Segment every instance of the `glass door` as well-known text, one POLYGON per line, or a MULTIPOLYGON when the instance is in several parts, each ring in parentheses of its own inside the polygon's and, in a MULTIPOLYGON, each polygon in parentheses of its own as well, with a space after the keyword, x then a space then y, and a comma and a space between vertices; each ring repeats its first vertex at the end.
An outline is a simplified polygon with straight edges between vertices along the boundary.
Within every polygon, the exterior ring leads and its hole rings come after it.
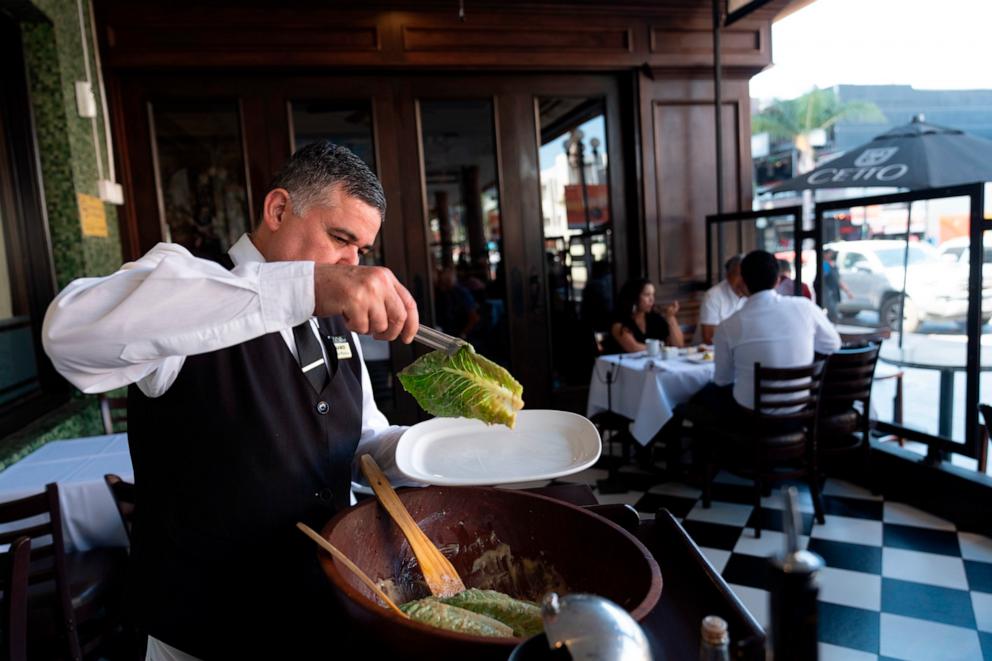
POLYGON ((219 261, 242 234, 251 230, 251 223, 239 106, 238 99, 157 100, 150 104, 149 111, 159 207, 162 220, 163 240, 185 246, 194 256, 219 261))
MULTIPOLYGON (((616 271, 625 272, 624 220, 617 84, 611 78, 594 76, 473 76, 422 75, 333 77, 319 76, 144 76, 122 78, 120 97, 124 115, 148 117, 148 121, 127 126, 122 139, 133 193, 125 210, 125 256, 135 258, 161 240, 179 241, 201 256, 215 258, 257 223, 263 197, 276 170, 296 148, 318 139, 330 139, 354 150, 379 176, 387 196, 387 218, 368 263, 388 266, 415 295, 423 322, 471 341, 480 352, 509 368, 524 386, 527 406, 581 409, 596 348, 594 332, 607 316, 616 271), (554 399, 554 392, 572 389, 577 395, 569 402, 554 399), (563 166, 558 183, 545 179, 563 166), (591 320, 580 335, 575 320, 591 320), (548 168, 543 150, 555 150, 548 168), (584 165, 576 165, 580 149, 584 165)), ((409 422, 421 415, 412 399, 402 393, 393 375, 414 359, 417 349, 396 343, 362 342, 378 402, 396 421, 409 422)))
POLYGON ((541 97, 536 100, 540 130, 540 174, 542 227, 544 234, 552 359, 552 389, 557 390, 587 386, 595 357, 604 344, 613 317, 614 257, 605 97, 541 97))
MULTIPOLYGON (((313 99, 293 98, 288 101, 289 140, 293 151, 317 141, 328 140, 349 149, 365 161, 373 171, 377 171, 375 128, 373 120, 373 103, 371 98, 313 99)), ((391 346, 389 342, 375 339, 368 335, 359 336, 363 357, 369 373, 374 397, 381 410, 388 413, 396 411, 397 401, 391 346)), ((383 248, 384 242, 381 238, 362 259, 364 264, 382 266, 387 265, 383 248)))

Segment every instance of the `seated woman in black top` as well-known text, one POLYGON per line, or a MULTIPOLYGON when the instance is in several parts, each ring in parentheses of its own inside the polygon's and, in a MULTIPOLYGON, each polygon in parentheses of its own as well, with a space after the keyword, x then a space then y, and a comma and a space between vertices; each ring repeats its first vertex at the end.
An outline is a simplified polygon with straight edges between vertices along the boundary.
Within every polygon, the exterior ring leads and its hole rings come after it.
POLYGON ((610 330, 610 344, 614 351, 631 352, 645 351, 646 347, 645 339, 658 339, 668 346, 682 347, 684 343, 683 334, 675 316, 680 306, 676 301, 658 311, 655 306, 655 287, 649 280, 642 278, 627 282, 620 291, 617 300, 616 315, 610 330))

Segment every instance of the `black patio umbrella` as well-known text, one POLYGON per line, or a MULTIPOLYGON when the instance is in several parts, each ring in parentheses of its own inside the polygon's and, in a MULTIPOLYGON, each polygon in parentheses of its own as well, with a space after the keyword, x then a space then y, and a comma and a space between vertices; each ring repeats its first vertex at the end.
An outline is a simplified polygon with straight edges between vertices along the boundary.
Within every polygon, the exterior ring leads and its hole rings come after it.
POLYGON ((981 182, 992 181, 992 141, 967 134, 960 130, 926 123, 921 116, 916 116, 910 123, 893 129, 804 174, 771 188, 768 192, 810 190, 831 188, 896 187, 914 190, 981 182))

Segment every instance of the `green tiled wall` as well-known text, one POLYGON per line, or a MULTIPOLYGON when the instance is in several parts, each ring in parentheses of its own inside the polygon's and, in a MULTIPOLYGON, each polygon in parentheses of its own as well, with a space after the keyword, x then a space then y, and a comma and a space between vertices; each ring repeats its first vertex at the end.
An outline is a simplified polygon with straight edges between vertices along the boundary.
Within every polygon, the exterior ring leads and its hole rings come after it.
MULTIPOLYGON (((109 157, 106 153, 102 107, 96 120, 97 138, 94 142, 92 119, 79 117, 76 111, 75 81, 86 79, 79 12, 76 0, 34 0, 34 4, 51 22, 21 22, 21 28, 40 162, 57 285, 60 289, 77 277, 107 274, 119 268, 122 258, 116 206, 105 205, 109 237, 83 237, 76 194, 98 195, 99 157, 104 178, 109 178, 109 157)), ((71 402, 18 432, 0 440, 0 469, 50 440, 100 434, 102 429, 95 398, 78 394, 71 402)), ((100 104, 87 0, 82 1, 92 84, 100 104)))
MULTIPOLYGON (((50 19, 51 23, 21 23, 35 121, 57 282, 60 289, 76 277, 107 274, 115 270, 122 261, 116 206, 105 205, 109 237, 82 237, 76 196, 78 192, 98 196, 99 157, 105 179, 109 176, 109 163, 106 151, 102 111, 96 119, 97 141, 94 145, 93 119, 79 117, 76 112, 75 81, 86 79, 83 48, 77 2, 73 0, 37 0, 33 3, 50 19)), ((83 5, 91 78, 96 91, 96 71, 89 21, 88 3, 84 0, 83 5)))
POLYGON ((59 409, 34 422, 22 430, 3 439, 0 445, 0 471, 21 459, 49 441, 83 437, 103 434, 104 430, 97 402, 95 397, 78 397, 59 409))

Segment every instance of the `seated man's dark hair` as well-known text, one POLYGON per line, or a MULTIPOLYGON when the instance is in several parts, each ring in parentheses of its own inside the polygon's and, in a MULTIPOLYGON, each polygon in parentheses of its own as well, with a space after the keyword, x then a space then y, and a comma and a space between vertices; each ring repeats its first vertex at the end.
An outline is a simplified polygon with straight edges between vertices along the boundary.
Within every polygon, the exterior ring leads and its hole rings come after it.
POLYGON ((741 274, 750 294, 754 294, 775 287, 778 278, 779 270, 778 262, 774 255, 764 250, 756 250, 747 254, 741 262, 741 274))

